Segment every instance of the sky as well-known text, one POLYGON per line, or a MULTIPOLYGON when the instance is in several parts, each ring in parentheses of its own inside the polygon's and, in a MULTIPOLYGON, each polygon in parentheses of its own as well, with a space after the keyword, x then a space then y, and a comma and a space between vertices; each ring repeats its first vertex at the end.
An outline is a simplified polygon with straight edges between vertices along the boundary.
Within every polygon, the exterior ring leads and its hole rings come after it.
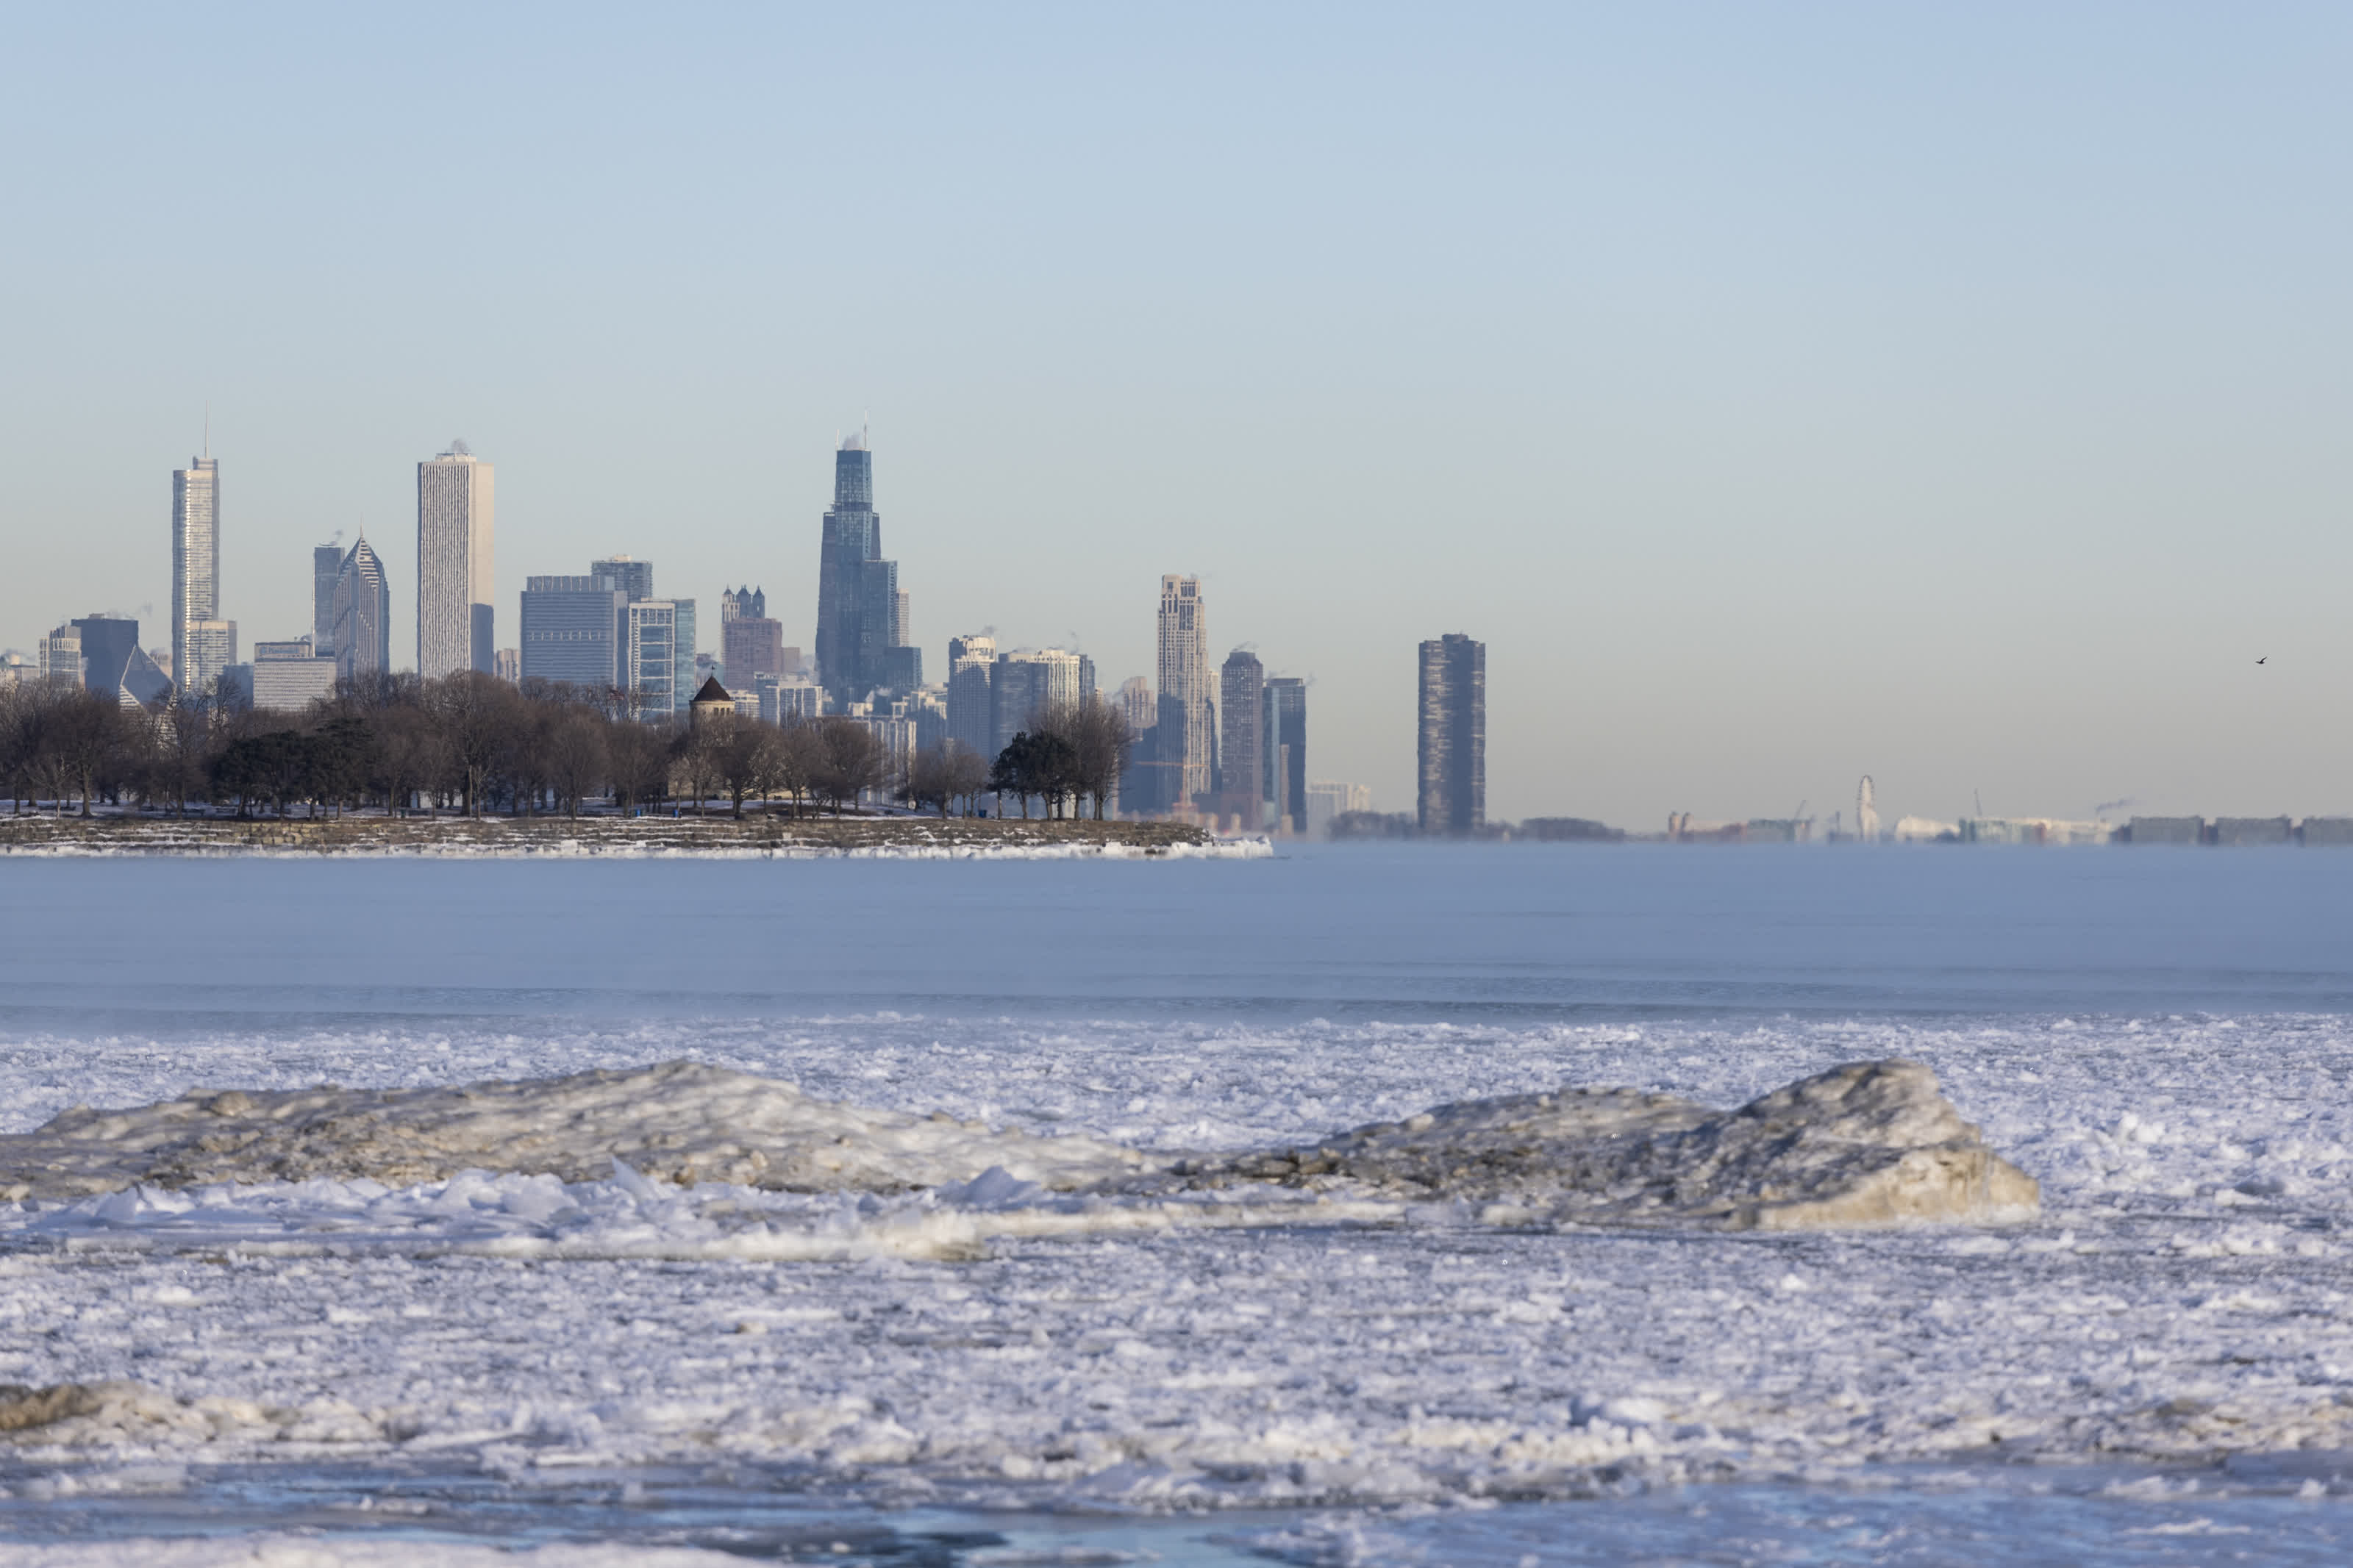
POLYGON ((0 644, 26 650, 64 617, 115 607, 168 645, 170 475, 209 437, 221 468, 224 610, 249 643, 308 629, 311 545, 364 529, 392 574, 395 663, 414 661, 415 465, 460 437, 497 468, 498 642, 512 646, 522 582, 618 551, 653 559, 660 592, 697 597, 712 644, 722 588, 750 582, 806 649, 836 442, 870 423, 878 507, 930 671, 955 633, 1084 649, 1107 687, 1151 670, 1159 575, 1199 574, 1213 642, 1311 680, 1308 773, 1368 784, 1381 810, 1413 809, 1416 644, 1454 631, 1487 644, 1489 816, 1581 816, 1651 831, 1682 810, 1704 819, 1846 812, 1870 773, 1883 816, 2353 812, 2353 9, 2315 5, 1691 5, 18 7, 1 54, 0 644))

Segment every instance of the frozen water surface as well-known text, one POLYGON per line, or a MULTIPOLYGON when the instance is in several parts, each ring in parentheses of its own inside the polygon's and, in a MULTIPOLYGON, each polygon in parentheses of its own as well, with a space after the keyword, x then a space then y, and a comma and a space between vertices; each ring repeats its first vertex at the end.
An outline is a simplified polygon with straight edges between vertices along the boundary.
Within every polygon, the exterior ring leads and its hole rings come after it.
POLYGON ((15 861, 0 865, 0 1131, 25 1131, 73 1105, 142 1106, 191 1090, 453 1085, 690 1058, 790 1081, 813 1097, 1023 1135, 1073 1134, 1143 1149, 1250 1151, 1472 1098, 1616 1084, 1728 1106, 1842 1061, 1896 1055, 1926 1062, 1993 1147, 2042 1181, 2042 1215, 2024 1225, 1781 1235, 1488 1225, 1455 1204, 1289 1218, 1270 1196, 1243 1228, 1072 1204, 1008 1176, 920 1192, 799 1194, 610 1178, 462 1175, 406 1188, 351 1180, 164 1191, 0 1208, 0 1384, 54 1392, 0 1444, 0 1552, 39 1563, 269 1561, 269 1531, 300 1530, 318 1561, 470 1561, 494 1544, 585 1563, 600 1549, 900 1562, 1770 1562, 2343 1561, 2353 1518, 2353 1280, 2345 1197, 2353 1165, 2353 856, 2314 853, 1407 848, 1195 863, 15 861), (738 1241, 753 1225, 828 1242, 764 1256, 738 1241))

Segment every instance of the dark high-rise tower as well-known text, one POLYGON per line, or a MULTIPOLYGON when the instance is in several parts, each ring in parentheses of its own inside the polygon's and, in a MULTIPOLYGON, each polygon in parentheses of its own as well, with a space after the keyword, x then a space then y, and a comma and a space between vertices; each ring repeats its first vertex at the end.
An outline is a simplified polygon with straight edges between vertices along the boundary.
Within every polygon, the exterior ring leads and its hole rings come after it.
POLYGON ((899 684, 912 666, 920 684, 920 657, 900 647, 907 596, 897 589, 897 563, 881 558, 880 519, 872 505, 871 456, 863 430, 843 441, 837 453, 835 503, 824 513, 815 652, 820 683, 834 706, 862 699, 874 688, 899 684))
POLYGON ((1464 635, 1451 634, 1419 645, 1419 822, 1423 833, 1457 834, 1474 832, 1484 825, 1484 646, 1464 635))
POLYGON ((1222 726, 1216 762, 1220 811, 1235 815, 1244 831, 1255 831, 1261 826, 1264 792, 1262 700, 1265 682, 1261 661, 1247 649, 1235 648, 1220 669, 1219 718, 1222 726))
POLYGON ((1306 832, 1306 747, 1305 680, 1295 677, 1274 677, 1266 680, 1263 694, 1264 720, 1263 762, 1264 795, 1272 806, 1271 826, 1282 827, 1298 834, 1306 832))

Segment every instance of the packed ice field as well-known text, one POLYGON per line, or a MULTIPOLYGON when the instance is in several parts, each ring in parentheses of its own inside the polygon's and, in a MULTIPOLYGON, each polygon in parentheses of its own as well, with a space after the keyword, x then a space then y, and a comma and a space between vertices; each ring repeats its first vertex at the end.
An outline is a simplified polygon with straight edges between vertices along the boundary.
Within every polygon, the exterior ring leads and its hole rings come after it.
MULTIPOLYGON (((1841 1061, 1896 1055, 1926 1062, 1993 1145, 2042 1180, 2042 1216, 2027 1224, 1772 1234, 1483 1225, 1468 1204, 1320 1214, 1282 1191, 1225 1194, 1259 1211, 1239 1221, 1156 1200, 1067 1200, 1003 1173, 907 1190, 811 1194, 665 1184, 623 1166, 604 1182, 477 1173, 400 1188, 364 1179, 160 1190, 0 1206, 0 1382, 95 1390, 18 1447, 59 1464, 55 1486, 106 1486, 110 1465, 146 1485, 157 1462, 428 1453, 512 1472, 725 1458, 896 1501, 1163 1508, 1576 1496, 1661 1480, 1801 1476, 1957 1457, 2172 1462, 2353 1447, 2353 1278, 2339 1222, 2353 1130, 2341 1093, 2353 1033, 2339 1017, 2010 1019, 1518 1028, 1417 1025, 1187 1026, 869 1016, 801 1020, 166 1040, 23 1037, 8 1042, 0 1089, 15 1132, 78 1103, 142 1105, 199 1084, 259 1089, 528 1079, 686 1057, 787 1080, 834 1101, 1146 1149, 1237 1150, 1293 1143, 1456 1100, 1593 1083, 1644 1086, 1727 1106, 1841 1061)), ((2295 1486, 2334 1487, 2334 1459, 2290 1470, 2295 1486)))
MULTIPOLYGON (((865 1525, 776 1525, 758 1550, 843 1562, 1752 1562, 2336 1561, 2353 1549, 2353 1289, 2342 1199, 2353 1157, 2353 893, 2326 858, 1366 853, 1169 864, 16 862, 0 957, 0 1559, 49 1563, 471 1562, 470 1540, 586 1563, 659 1546, 739 1548, 760 1509, 864 1510, 865 1525), (1245 1179, 1179 1188, 1077 1178, 1330 1146, 1350 1127, 1449 1128, 1474 1101, 1613 1085, 1732 1109, 1847 1062, 1922 1062, 1990 1150, 2040 1184, 2035 1210, 1950 1222, 1739 1230, 1695 1210, 1630 1222, 1529 1205, 1245 1179), (754 1075, 807 1099, 824 1190, 641 1138, 630 1159, 420 1175, 371 1093, 507 1082, 518 1133, 592 1140, 607 1111, 554 1079, 676 1061, 754 1075), (220 1181, 202 1119, 231 1132, 295 1090, 329 1108, 300 1181, 220 1181), (110 1175, 104 1137, 77 1144, 70 1192, 18 1182, 9 1150, 51 1121, 132 1142, 169 1123, 169 1160, 110 1175), (1014 1518, 1046 1523, 986 1545, 969 1529, 1014 1518)), ((633 1110, 723 1121, 742 1108, 652 1096, 633 1110)))

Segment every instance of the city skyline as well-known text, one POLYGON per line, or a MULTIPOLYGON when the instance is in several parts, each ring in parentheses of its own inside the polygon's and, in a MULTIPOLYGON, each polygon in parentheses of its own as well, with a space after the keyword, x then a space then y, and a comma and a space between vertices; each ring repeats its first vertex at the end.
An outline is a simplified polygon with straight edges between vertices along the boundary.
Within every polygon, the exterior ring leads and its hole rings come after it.
POLYGON ((1076 26, 735 16, 712 41, 574 18, 560 58, 526 17, 470 16, 462 59, 395 20, 354 13, 298 31, 237 16, 152 18, 138 45, 69 11, 30 16, 0 62, 0 111, 34 171, 12 212, 40 241, 0 258, 14 296, 34 300, 0 381, 11 570, 0 575, 0 644, 26 650, 67 617, 115 608, 169 642, 161 477, 201 449, 206 400, 221 474, 223 613, 272 639, 311 622, 308 549, 364 527, 394 575, 395 649, 413 647, 413 464, 460 431, 500 465, 496 626, 512 629, 523 578, 616 549, 658 557, 681 594, 756 581, 806 654, 817 587, 807 538, 839 440, 870 407, 890 465, 883 505, 928 667, 955 633, 1089 652, 1109 682, 1155 668, 1145 606, 1162 573, 1200 575, 1222 637, 1258 641, 1271 671, 1316 678, 1316 775, 1366 780, 1389 810, 1413 798, 1412 647, 1454 626, 1490 647, 1490 815, 1734 818, 1848 798, 1869 772, 1888 817, 1995 812, 2353 810, 2353 736, 2326 721, 2353 677, 2353 634, 2334 596, 2353 564, 2337 450, 2353 397, 2337 366, 2353 221, 2308 193, 2342 184, 2353 17, 2326 11, 1894 15, 1804 5, 1684 28, 1665 15, 1504 7, 1467 29, 1398 14, 1251 17, 1252 50, 1219 50, 1219 27, 1132 15, 1076 26), (462 167, 478 226, 462 245, 429 223, 462 167), (880 101, 905 105, 880 141, 848 133, 880 101), (448 113, 417 113, 416 81, 448 83, 448 113), (204 181, 175 170, 192 138, 209 151, 204 181))

